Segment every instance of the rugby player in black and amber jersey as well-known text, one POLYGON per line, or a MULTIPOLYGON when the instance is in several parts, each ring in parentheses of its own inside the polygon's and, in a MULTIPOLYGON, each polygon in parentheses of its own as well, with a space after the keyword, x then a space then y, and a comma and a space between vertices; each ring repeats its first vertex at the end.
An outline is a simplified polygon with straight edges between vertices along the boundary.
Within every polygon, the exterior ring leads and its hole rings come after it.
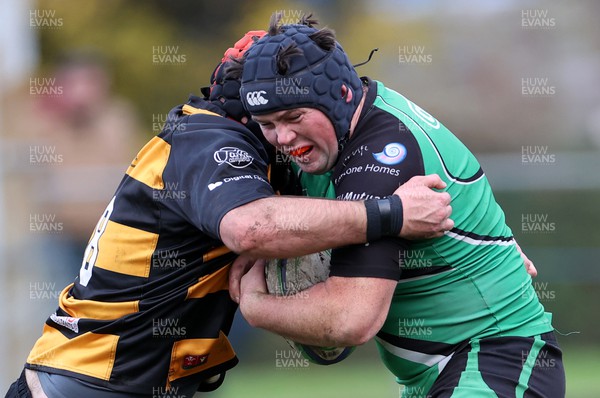
MULTIPOLYGON (((291 257, 349 244, 366 242, 367 218, 364 203, 275 196, 268 175, 269 156, 258 128, 254 130, 239 100, 239 82, 222 80, 222 71, 229 57, 240 57, 253 41, 266 32, 252 31, 229 50, 213 74, 211 90, 204 90, 205 98, 191 96, 186 104, 175 107, 169 114, 163 131, 148 142, 135 157, 93 232, 86 249, 78 278, 61 292, 58 309, 44 323, 43 333, 29 354, 22 375, 10 388, 8 397, 145 397, 175 394, 179 397, 192 396, 196 390, 209 391, 221 385, 226 371, 239 362, 227 338, 237 305, 231 298, 238 294, 239 286, 228 286, 229 271, 234 260, 251 264, 250 258, 291 257), (277 219, 301 219, 308 228, 301 230, 277 229, 277 219)), ((394 235, 431 237, 451 228, 449 197, 430 188, 442 188, 436 175, 418 179, 395 192, 404 200, 404 223, 399 230, 386 232, 394 235)))

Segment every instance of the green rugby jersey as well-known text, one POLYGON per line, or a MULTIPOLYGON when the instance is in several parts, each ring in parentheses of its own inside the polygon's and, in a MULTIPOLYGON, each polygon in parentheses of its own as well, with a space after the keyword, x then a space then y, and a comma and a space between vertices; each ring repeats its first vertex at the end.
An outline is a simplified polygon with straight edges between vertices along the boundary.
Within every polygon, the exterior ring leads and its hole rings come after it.
POLYGON ((359 121, 353 135, 339 156, 332 177, 338 199, 353 200, 384 197, 393 193, 398 186, 416 175, 438 174, 447 184, 446 190, 452 197, 454 228, 439 238, 417 241, 389 238, 376 242, 337 249, 332 253, 331 275, 380 277, 399 280, 388 316, 376 340, 383 361, 400 383, 410 387, 430 386, 458 347, 476 339, 494 336, 532 336, 553 330, 550 319, 537 297, 501 208, 495 200, 489 183, 474 155, 440 122, 409 100, 378 82, 368 80, 369 90, 359 121))

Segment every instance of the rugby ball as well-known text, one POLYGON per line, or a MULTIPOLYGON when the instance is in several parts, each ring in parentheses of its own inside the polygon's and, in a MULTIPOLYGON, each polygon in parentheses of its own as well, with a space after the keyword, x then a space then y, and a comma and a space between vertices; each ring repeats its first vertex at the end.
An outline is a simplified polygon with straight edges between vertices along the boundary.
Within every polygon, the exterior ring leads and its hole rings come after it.
MULTIPOLYGON (((289 259, 277 259, 268 261, 265 268, 265 277, 270 294, 289 297, 294 296, 302 296, 303 291, 314 285, 327 279, 329 275, 331 252, 328 250, 317 253, 289 259)), ((355 347, 317 347, 299 343, 286 339, 290 346, 300 352, 303 357, 313 363, 321 365, 329 365, 337 363, 346 358, 354 351, 355 347)))

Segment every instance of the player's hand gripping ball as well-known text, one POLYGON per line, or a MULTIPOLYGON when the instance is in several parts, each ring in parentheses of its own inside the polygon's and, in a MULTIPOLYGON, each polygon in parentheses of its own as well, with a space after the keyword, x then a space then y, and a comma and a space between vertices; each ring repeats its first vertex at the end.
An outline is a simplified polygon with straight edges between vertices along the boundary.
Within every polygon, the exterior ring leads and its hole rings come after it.
MULTIPOLYGON (((329 275, 331 253, 329 250, 295 258, 270 260, 265 267, 265 276, 269 293, 275 295, 287 297, 298 296, 302 297, 303 291, 314 285, 327 279, 329 275)), ((341 361, 347 357, 354 351, 355 347, 319 347, 302 344, 286 339, 289 344, 301 353, 303 357, 314 363, 321 365, 330 365, 341 361)))

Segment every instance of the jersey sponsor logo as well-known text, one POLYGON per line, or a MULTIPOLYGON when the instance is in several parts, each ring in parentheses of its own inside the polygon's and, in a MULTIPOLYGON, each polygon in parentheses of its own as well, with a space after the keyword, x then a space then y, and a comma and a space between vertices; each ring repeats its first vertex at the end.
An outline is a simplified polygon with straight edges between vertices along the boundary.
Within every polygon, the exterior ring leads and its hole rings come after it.
POLYGON ((249 153, 245 151, 235 147, 224 147, 214 152, 214 159, 217 163, 219 165, 226 163, 235 168, 244 168, 250 165, 253 161, 253 157, 249 155, 249 153))
POLYGON ((366 145, 361 145, 361 146, 352 150, 344 159, 342 163, 345 167, 346 162, 352 158, 356 156, 361 157, 365 154, 364 153, 369 151, 368 146, 366 145))
POLYGON ((244 180, 258 180, 267 184, 269 183, 262 176, 254 174, 250 175, 241 175, 230 177, 224 178, 223 180, 208 184, 207 188, 211 191, 221 186, 226 183, 239 181, 244 180))
POLYGON ((57 324, 67 328, 71 330, 76 333, 78 333, 79 332, 78 325, 79 318, 68 317, 64 316, 59 316, 55 313, 53 313, 50 317, 51 320, 57 324))
POLYGON ((217 182, 208 184, 208 189, 211 191, 220 186, 223 185, 223 181, 219 181, 217 182))
POLYGON ((395 165, 401 163, 405 159, 407 154, 407 150, 405 146, 399 143, 390 143, 385 146, 381 152, 377 153, 373 153, 373 157, 380 163, 387 165, 395 165))
POLYGON ((204 354, 206 355, 188 355, 184 356, 183 361, 182 368, 185 369, 189 369, 205 364, 207 361, 209 354, 204 354))
POLYGON ((401 170, 396 168, 386 166, 382 166, 375 164, 367 164, 364 168, 364 172, 380 173, 384 174, 388 174, 395 177, 401 176, 400 175, 401 170))
POLYGON ((246 100, 249 106, 255 106, 267 104, 270 101, 262 96, 267 92, 263 90, 259 90, 261 91, 252 91, 247 93, 246 96, 246 100))
POLYGON ((439 121, 427 112, 409 100, 405 98, 406 102, 413 113, 421 120, 434 129, 438 129, 441 125, 439 121))
POLYGON ((380 199, 380 197, 375 195, 368 194, 365 192, 360 193, 356 193, 352 191, 343 194, 337 195, 337 199, 350 201, 361 200, 374 199, 372 198, 379 199, 380 199))
POLYGON ((358 166, 348 167, 344 172, 334 179, 334 184, 338 185, 345 177, 357 173, 378 173, 387 174, 394 177, 399 177, 401 170, 396 168, 369 163, 370 164, 362 165, 358 166))
POLYGON ((363 166, 361 165, 359 166, 355 166, 346 168, 339 176, 335 178, 334 183, 336 185, 340 183, 343 178, 349 175, 357 173, 362 173, 363 171, 363 166))

